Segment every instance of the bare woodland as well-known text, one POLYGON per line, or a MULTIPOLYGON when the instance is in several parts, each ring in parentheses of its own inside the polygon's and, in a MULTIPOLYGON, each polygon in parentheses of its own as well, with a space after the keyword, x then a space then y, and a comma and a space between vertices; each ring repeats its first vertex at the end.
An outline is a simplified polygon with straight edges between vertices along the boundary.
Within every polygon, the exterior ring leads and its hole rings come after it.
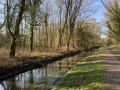
POLYGON ((101 24, 91 17, 95 12, 97 10, 93 9, 95 1, 93 0, 51 0, 53 1, 47 0, 1 0, 0 3, 1 7, 1 11, 0 14, 2 17, 0 21, 0 46, 1 50, 6 48, 9 52, 9 56, 10 58, 15 57, 17 52, 18 53, 21 49, 24 53, 27 49, 27 51, 32 52, 36 51, 41 52, 46 51, 56 51, 61 50, 59 51, 65 50, 63 51, 76 50, 90 48, 101 43, 100 38, 100 36, 101 24))

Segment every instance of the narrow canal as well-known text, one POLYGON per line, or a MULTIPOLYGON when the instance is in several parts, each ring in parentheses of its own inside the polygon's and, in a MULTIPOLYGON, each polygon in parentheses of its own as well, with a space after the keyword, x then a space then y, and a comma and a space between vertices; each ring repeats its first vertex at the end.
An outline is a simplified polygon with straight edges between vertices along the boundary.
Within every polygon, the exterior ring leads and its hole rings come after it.
POLYGON ((87 56, 91 54, 92 53, 94 52, 91 52, 87 53, 82 53, 77 55, 73 57, 66 58, 59 61, 57 61, 53 63, 49 64, 45 67, 36 69, 29 71, 26 72, 15 76, 15 77, 10 78, 1 82, 0 83, 0 90, 50 90, 55 86, 56 82, 57 82, 65 75, 67 71, 71 69, 71 68, 75 66, 74 65, 84 57, 87 55, 87 56))

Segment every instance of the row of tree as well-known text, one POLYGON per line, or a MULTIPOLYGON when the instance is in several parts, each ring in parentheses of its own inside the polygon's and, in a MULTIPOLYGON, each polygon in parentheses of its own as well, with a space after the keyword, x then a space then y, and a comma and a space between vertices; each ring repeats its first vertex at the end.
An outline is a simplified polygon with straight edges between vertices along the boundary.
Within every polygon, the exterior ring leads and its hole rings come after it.
POLYGON ((105 14, 104 12, 105 17, 105 21, 104 19, 105 22, 104 22, 106 26, 107 26, 108 30, 107 31, 108 40, 108 44, 119 44, 120 42, 120 1, 118 0, 108 0, 105 2, 102 0, 101 1, 106 9, 105 14))
POLYGON ((100 37, 99 30, 101 29, 100 24, 101 23, 96 22, 96 20, 89 17, 94 13, 95 10, 93 9, 94 5, 94 0, 52 0, 51 2, 48 0, 5 0, 7 1, 2 1, 0 2, 4 7, 4 12, 0 14, 4 16, 4 17, 0 25, 0 31, 1 29, 0 35, 1 39, 0 40, 0 47, 6 47, 10 46, 10 57, 14 57, 15 55, 16 47, 17 49, 21 49, 30 48, 31 52, 35 50, 46 50, 51 48, 52 49, 57 49, 61 50, 65 48, 66 50, 70 50, 71 48, 76 49, 83 49, 92 47, 100 43, 100 37))

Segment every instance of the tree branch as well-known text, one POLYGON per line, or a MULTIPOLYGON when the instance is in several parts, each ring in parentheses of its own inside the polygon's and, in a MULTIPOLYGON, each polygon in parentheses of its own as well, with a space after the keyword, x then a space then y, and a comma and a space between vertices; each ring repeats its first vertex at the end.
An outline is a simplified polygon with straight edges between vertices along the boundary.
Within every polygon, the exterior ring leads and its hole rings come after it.
POLYGON ((110 9, 104 4, 103 0, 101 0, 102 3, 107 10, 119 18, 120 18, 120 16, 118 15, 110 9))

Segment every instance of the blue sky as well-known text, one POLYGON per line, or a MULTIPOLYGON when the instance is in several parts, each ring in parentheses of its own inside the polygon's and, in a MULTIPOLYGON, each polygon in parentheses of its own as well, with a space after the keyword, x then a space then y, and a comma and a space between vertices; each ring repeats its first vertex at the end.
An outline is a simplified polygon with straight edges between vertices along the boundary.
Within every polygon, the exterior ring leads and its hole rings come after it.
MULTIPOLYGON (((97 9, 97 12, 93 15, 92 16, 92 17, 97 19, 97 21, 101 21, 101 18, 105 17, 104 16, 104 7, 100 1, 101 0, 97 0, 95 4, 95 9, 97 9)), ((1 4, 0 3, 0 8, 3 8, 1 4)), ((54 0, 51 1, 53 2, 54 0)), ((0 0, 2 1, 4 0, 0 0)), ((0 13, 1 15, 1 11, 0 13)))
MULTIPOLYGON (((102 20, 100 19, 104 18, 104 13, 105 9, 103 5, 100 1, 101 0, 98 0, 95 4, 95 9, 97 10, 95 14, 91 16, 93 17, 91 18, 95 18, 97 22, 103 23, 102 22, 102 20)), ((105 31, 106 29, 106 27, 102 26, 102 31, 105 31)), ((102 34, 101 33, 101 37, 103 38, 107 35, 102 34)))
POLYGON ((0 0, 0 17, 0 21, 3 22, 4 20, 4 8, 3 4, 1 4, 2 3, 4 3, 4 0, 0 0))
POLYGON ((95 4, 96 13, 91 17, 98 19, 96 20, 101 22, 101 18, 105 17, 104 16, 104 9, 105 11, 103 4, 99 1, 101 0, 97 0, 95 4))
MULTIPOLYGON (((91 16, 91 18, 95 18, 97 22, 101 22, 101 18, 104 18, 104 7, 100 1, 101 0, 95 0, 95 4, 94 9, 97 11, 94 13, 95 14, 91 16)), ((0 8, 3 8, 1 4, 0 3, 0 8)), ((51 0, 51 3, 55 2, 53 1, 55 0, 51 0)), ((1 19, 1 11, 0 13, 0 21, 1 19)), ((0 2, 3 1, 4 3, 4 0, 0 0, 0 2)), ((101 36, 104 37, 104 35, 101 36)), ((102 29, 103 29, 103 28, 102 27, 102 29)))
MULTIPOLYGON (((92 17, 97 19, 97 21, 101 21, 101 18, 105 17, 104 16, 104 7, 100 1, 101 0, 97 0, 95 4, 95 9, 97 9, 97 12, 93 15, 92 16, 92 17)), ((0 3, 0 8, 3 8, 1 4, 0 3)), ((54 0, 51 1, 53 2, 54 0)), ((0 0, 2 1, 4 0, 0 0)), ((0 12, 0 14, 1 14, 1 13, 0 12)))

